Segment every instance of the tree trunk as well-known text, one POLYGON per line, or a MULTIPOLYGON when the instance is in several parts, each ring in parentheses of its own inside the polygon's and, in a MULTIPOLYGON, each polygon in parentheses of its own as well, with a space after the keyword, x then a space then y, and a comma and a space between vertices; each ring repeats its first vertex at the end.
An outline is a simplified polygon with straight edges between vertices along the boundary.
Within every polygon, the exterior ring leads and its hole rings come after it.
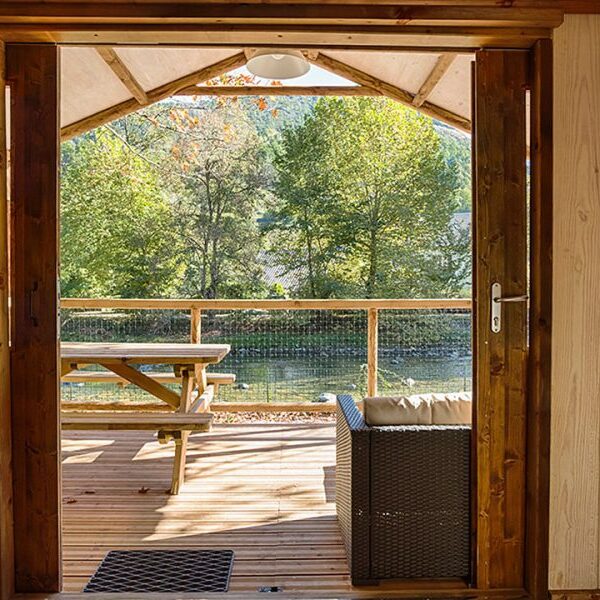
POLYGON ((304 208, 304 228, 306 235, 307 253, 307 257, 309 277, 309 285, 311 297, 316 299, 316 291, 315 272, 314 257, 313 238, 311 230, 311 223, 306 206, 304 208))
POLYGON ((211 245, 211 266, 210 264, 211 282, 209 292, 211 300, 217 298, 218 289, 220 284, 219 278, 220 276, 219 271, 218 248, 218 240, 213 238, 211 245))
POLYGON ((378 262, 378 247, 377 230, 372 228, 370 232, 369 255, 369 270, 366 288, 366 298, 374 298, 376 293, 377 274, 378 262))

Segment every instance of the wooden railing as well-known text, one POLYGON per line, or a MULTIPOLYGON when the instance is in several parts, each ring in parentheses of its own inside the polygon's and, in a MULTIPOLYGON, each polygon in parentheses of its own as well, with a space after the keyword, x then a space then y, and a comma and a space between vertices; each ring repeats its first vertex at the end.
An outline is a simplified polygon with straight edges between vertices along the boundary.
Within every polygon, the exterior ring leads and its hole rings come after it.
POLYGON ((299 300, 287 299, 249 300, 153 299, 63 298, 61 302, 61 308, 72 309, 173 310, 189 310, 191 314, 190 325, 190 342, 199 344, 202 339, 201 320, 202 310, 363 310, 367 312, 367 395, 372 396, 377 395, 378 351, 378 316, 380 310, 428 310, 440 309, 471 310, 471 299, 314 299, 299 300))

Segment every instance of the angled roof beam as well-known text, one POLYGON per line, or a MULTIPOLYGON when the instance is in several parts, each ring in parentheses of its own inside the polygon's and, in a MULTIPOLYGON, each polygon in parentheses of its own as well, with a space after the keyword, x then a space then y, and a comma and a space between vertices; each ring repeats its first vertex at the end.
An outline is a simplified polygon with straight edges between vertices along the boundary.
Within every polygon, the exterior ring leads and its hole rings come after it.
POLYGON ((362 86, 190 86, 179 91, 174 95, 179 96, 229 96, 233 97, 238 96, 378 96, 383 95, 376 89, 362 86))
MULTIPOLYGON (((204 82, 242 66, 246 63, 245 53, 241 52, 153 89, 147 92, 148 105, 155 103, 174 95, 180 90, 189 86, 204 82)), ((65 141, 90 130, 131 113, 139 109, 140 105, 135 97, 105 109, 71 124, 64 126, 61 130, 61 140, 65 141)))
POLYGON ((321 67, 356 83, 379 91, 383 95, 400 102, 429 116, 444 122, 462 131, 470 133, 471 129, 471 122, 462 116, 426 101, 418 108, 413 105, 414 95, 409 92, 324 54, 320 53, 312 62, 321 67))
POLYGON ((142 106, 148 104, 148 97, 145 91, 131 72, 121 59, 113 48, 106 46, 97 46, 96 51, 99 55, 137 101, 142 106))
POLYGON ((457 54, 453 53, 441 54, 436 63, 419 90, 413 99, 413 105, 416 107, 421 107, 431 94, 441 79, 451 66, 457 54))

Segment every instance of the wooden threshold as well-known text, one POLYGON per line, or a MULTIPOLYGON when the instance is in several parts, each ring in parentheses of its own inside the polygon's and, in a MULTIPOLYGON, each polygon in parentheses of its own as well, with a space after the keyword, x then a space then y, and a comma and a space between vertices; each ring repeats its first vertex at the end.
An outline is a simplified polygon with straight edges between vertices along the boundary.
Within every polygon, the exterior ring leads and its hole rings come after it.
MULTIPOLYGON (((277 593, 276 598, 282 600, 301 600, 318 597, 321 600, 345 600, 353 598, 422 600, 447 600, 463 598, 467 599, 490 600, 526 600, 528 596, 519 591, 502 590, 500 594, 470 590, 458 593, 446 590, 437 589, 433 591, 389 591, 381 590, 376 593, 370 592, 355 592, 347 594, 332 593, 328 592, 324 593, 319 592, 317 596, 313 593, 277 593)), ((210 593, 210 596, 199 594, 128 594, 126 600, 264 600, 265 593, 229 593, 210 593)), ((33 595, 19 594, 14 596, 14 600, 122 600, 123 594, 79 593, 62 593, 46 595, 33 595)), ((595 596, 559 596, 551 600, 595 600, 595 596)))

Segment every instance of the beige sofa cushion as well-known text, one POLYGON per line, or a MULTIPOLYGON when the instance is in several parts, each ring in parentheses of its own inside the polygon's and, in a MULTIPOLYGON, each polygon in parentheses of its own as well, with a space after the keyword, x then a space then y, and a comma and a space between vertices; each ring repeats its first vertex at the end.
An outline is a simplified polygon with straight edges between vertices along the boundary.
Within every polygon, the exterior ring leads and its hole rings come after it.
POLYGON ((432 394, 433 399, 432 406, 432 424, 437 425, 470 425, 472 421, 472 399, 470 391, 461 393, 439 394, 432 394))
POLYGON ((368 397, 364 399, 364 414, 366 423, 371 426, 386 425, 471 425, 472 415, 472 407, 471 394, 467 392, 447 394, 427 394, 393 397, 368 397))
POLYGON ((425 425, 431 424, 432 420, 432 416, 431 403, 426 400, 422 400, 420 396, 412 396, 404 397, 369 397, 364 399, 364 415, 367 425, 412 425, 416 424, 425 425))

